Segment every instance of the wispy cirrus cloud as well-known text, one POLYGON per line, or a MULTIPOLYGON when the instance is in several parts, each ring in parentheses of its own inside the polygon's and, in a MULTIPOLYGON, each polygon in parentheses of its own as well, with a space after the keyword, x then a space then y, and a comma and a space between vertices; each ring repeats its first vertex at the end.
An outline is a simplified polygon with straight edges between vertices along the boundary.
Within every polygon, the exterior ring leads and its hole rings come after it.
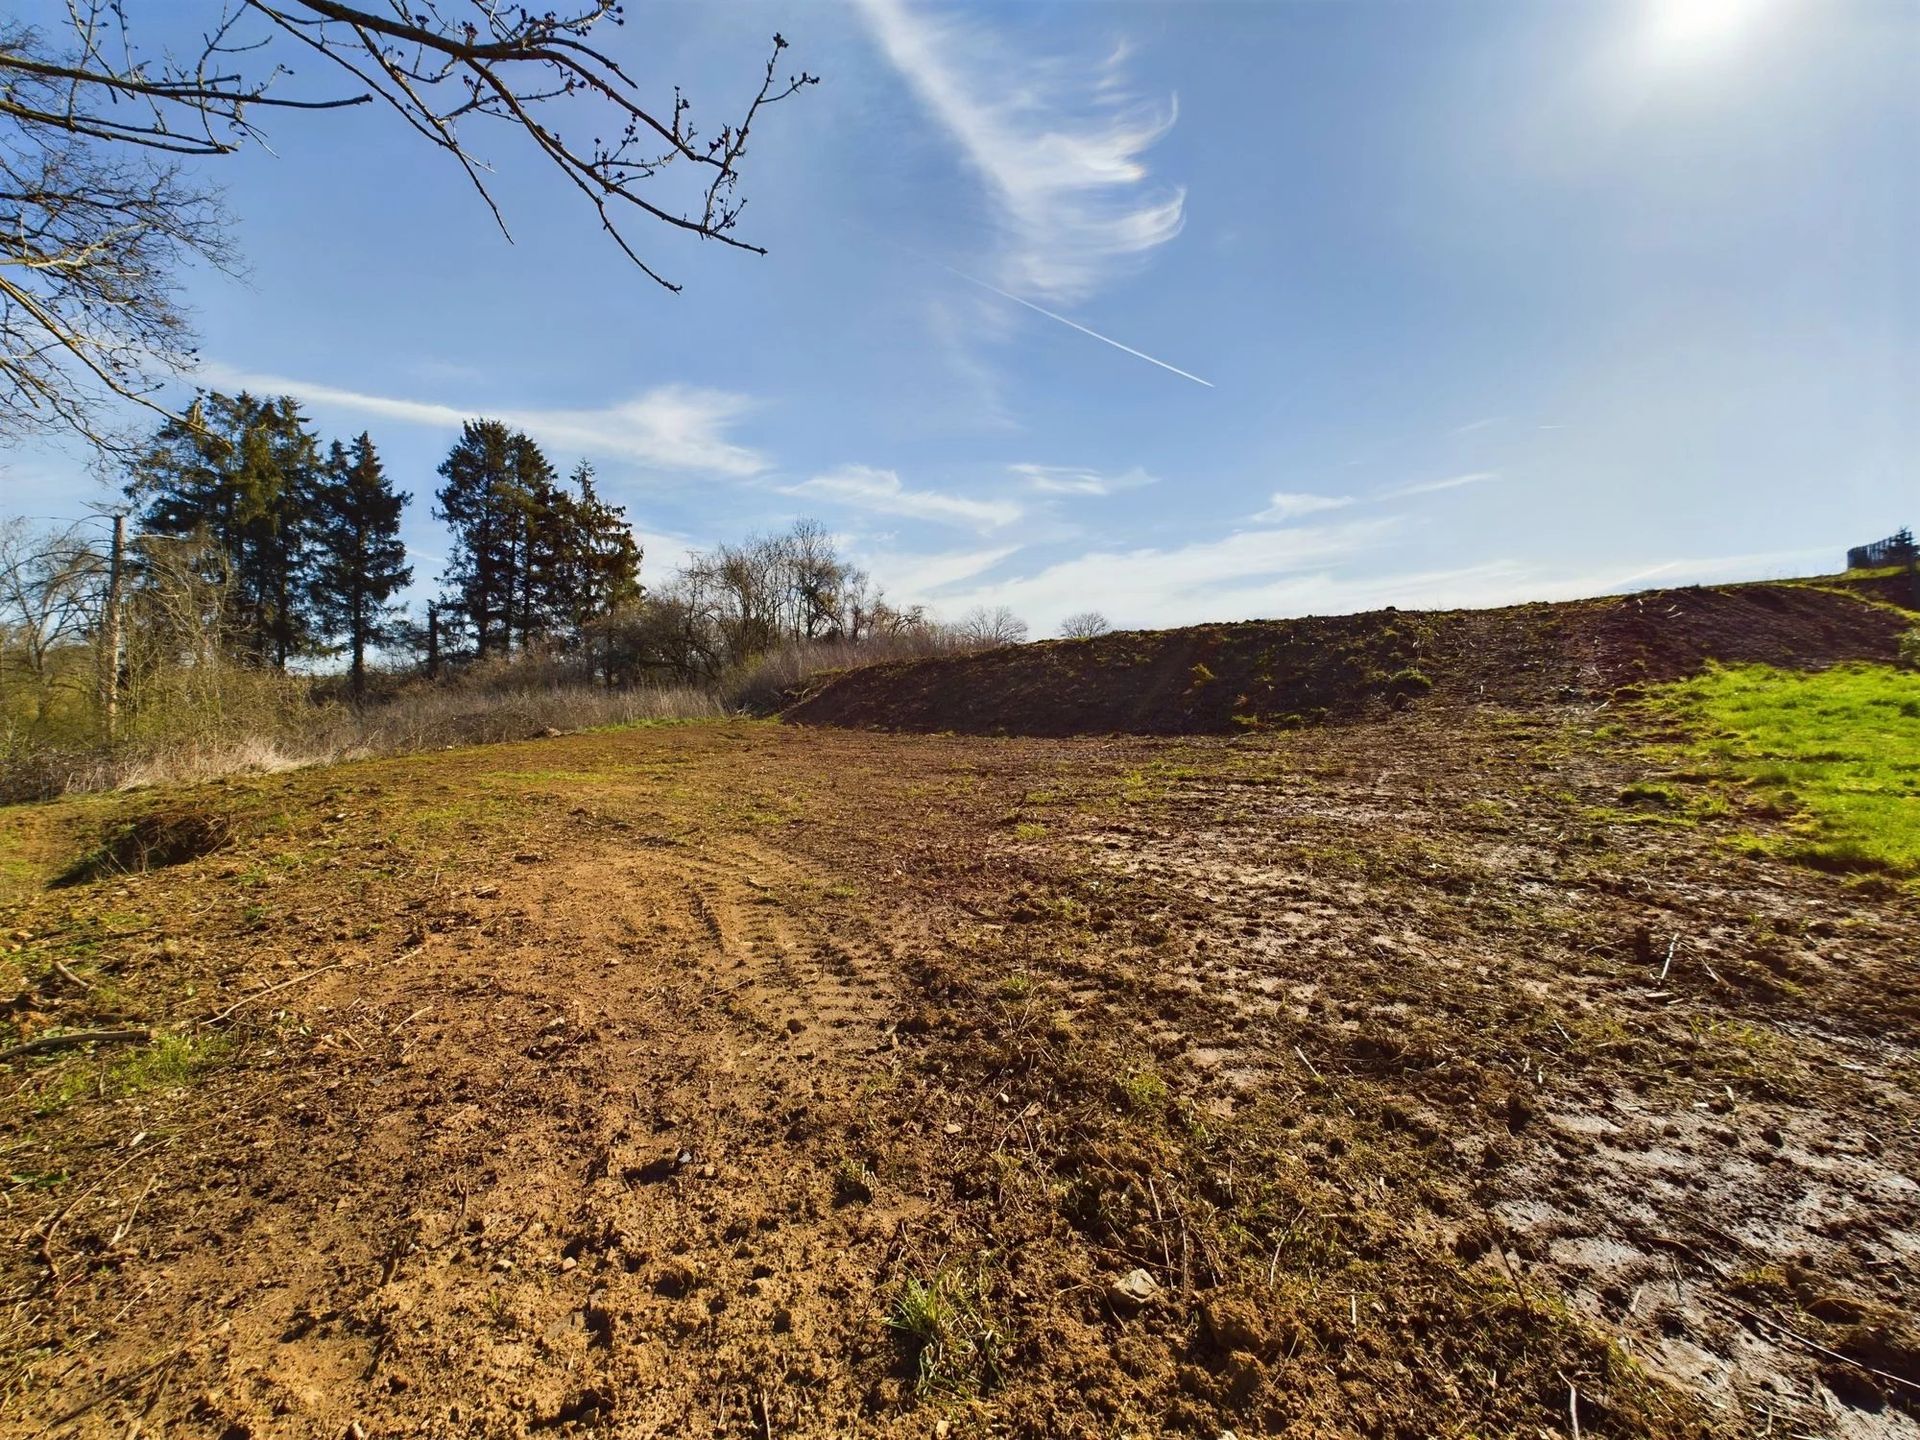
POLYGON ((1500 471, 1476 471, 1435 480, 1412 483, 1391 489, 1383 493, 1379 498, 1384 499, 1402 498, 1446 491, 1458 488, 1501 480, 1500 471))
POLYGON ((984 500, 907 487, 894 470, 851 463, 796 484, 778 487, 782 494, 828 500, 867 512, 987 529, 1003 527, 1021 518, 1025 508, 1015 500, 984 500))
POLYGON ((904 592, 923 597, 975 578, 1016 554, 1023 547, 1012 545, 977 549, 922 553, 866 549, 855 545, 856 558, 873 575, 904 592))
POLYGON ((1153 104, 1134 94, 1126 81, 1124 45, 1099 62, 1047 62, 981 24, 906 0, 856 0, 856 7, 882 51, 984 184, 995 204, 1002 240, 991 278, 1013 294, 1064 303, 1087 298, 1101 282, 1177 236, 1184 222, 1184 191, 1177 187, 1150 189, 1143 155, 1175 123, 1177 103, 1153 104))
POLYGON ((1355 503, 1352 496, 1332 496, 1299 492, 1273 492, 1268 507, 1250 518, 1271 523, 1282 523, 1309 515, 1347 507, 1355 503))
POLYGON ((367 393, 320 383, 206 363, 196 377, 219 386, 291 395, 311 405, 432 427, 454 428, 473 418, 491 418, 526 431, 539 440, 601 458, 619 459, 654 468, 748 478, 769 469, 767 457, 728 438, 729 428, 754 407, 751 398, 733 392, 676 384, 655 387, 625 401, 597 409, 547 409, 477 405, 461 406, 367 393))
POLYGON ((1088 468, 1020 462, 1008 465, 1009 471, 1026 482, 1030 488, 1041 493, 1068 496, 1101 497, 1158 483, 1156 478, 1137 466, 1115 476, 1088 468))

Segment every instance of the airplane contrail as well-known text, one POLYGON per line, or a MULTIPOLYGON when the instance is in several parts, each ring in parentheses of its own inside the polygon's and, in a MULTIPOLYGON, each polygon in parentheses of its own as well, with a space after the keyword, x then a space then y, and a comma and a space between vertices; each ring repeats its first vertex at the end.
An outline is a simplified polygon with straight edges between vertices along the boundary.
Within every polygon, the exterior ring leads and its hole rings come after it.
POLYGON ((1212 382, 1098 332, 1064 316, 950 266, 942 266, 951 273, 984 289, 1142 360, 1208 388, 1216 388, 1212 382))

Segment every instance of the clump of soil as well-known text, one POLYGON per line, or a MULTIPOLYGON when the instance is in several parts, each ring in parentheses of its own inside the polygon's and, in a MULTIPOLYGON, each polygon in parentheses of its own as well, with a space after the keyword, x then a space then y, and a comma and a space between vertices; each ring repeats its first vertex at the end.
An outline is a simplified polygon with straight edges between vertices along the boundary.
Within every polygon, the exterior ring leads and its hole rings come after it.
POLYGON ((1714 661, 1818 668, 1846 660, 1893 660, 1905 616, 1852 595, 1803 585, 1757 584, 1474 611, 1408 612, 1391 609, 1344 617, 1315 617, 1121 633, 862 668, 840 674, 784 712, 787 719, 806 724, 983 734, 1229 734, 1376 718, 1425 701, 1529 703, 1605 695, 1635 683, 1681 678, 1714 661))
POLYGON ((82 884, 110 876, 145 872, 185 863, 225 848, 233 839, 231 818, 221 813, 193 807, 159 809, 108 827, 98 842, 56 878, 55 884, 63 886, 82 884))

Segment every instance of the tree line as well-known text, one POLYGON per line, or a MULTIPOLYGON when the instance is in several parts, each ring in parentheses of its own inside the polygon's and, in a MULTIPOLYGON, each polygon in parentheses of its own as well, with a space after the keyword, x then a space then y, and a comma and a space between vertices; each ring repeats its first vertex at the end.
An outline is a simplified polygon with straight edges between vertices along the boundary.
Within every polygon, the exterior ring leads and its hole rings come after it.
POLYGON ((82 525, 44 534, 16 524, 0 529, 0 728, 101 729, 109 739, 121 695, 133 711, 164 707, 214 724, 249 673, 344 688, 357 705, 378 677, 387 690, 411 677, 513 685, 588 683, 608 690, 674 684, 710 687, 775 651, 892 644, 894 654, 1019 641, 1027 627, 1008 610, 981 610, 947 626, 917 607, 895 607, 815 520, 697 554, 651 589, 641 583, 642 551, 623 509, 600 496, 591 464, 581 461, 564 480, 534 438, 495 419, 468 421, 439 467, 431 508, 451 539, 438 595, 414 614, 401 603, 415 576, 400 532, 412 496, 395 486, 370 435, 323 440, 293 397, 200 391, 182 416, 164 421, 129 461, 124 492, 131 535, 110 548, 82 525))
MULTIPOLYGON (((415 641, 415 628, 394 600, 413 579, 400 529, 410 495, 394 488, 369 434, 323 446, 293 398, 202 392, 181 418, 165 421, 133 463, 125 494, 145 536, 202 543, 202 567, 221 590, 227 643, 251 661, 285 671, 292 662, 345 654, 353 695, 364 695, 370 653, 415 641)), ((481 658, 578 638, 589 624, 639 599, 641 553, 621 510, 596 495, 591 465, 581 462, 565 485, 533 439, 495 420, 469 421, 440 469, 433 515, 447 524, 453 541, 444 598, 429 606, 429 641, 434 663, 469 652, 481 658)))

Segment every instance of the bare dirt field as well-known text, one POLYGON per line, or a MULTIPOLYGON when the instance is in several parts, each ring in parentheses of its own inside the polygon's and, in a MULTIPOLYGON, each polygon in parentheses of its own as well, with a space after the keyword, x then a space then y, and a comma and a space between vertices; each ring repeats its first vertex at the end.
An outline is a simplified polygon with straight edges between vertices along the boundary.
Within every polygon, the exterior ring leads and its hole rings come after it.
POLYGON ((1782 823, 1705 776, 1650 757, 1667 724, 1648 711, 1586 704, 1422 708, 1356 725, 1196 740, 888 736, 741 722, 586 735, 0 812, 0 987, 20 1034, 136 1027, 155 1041, 19 1057, 0 1069, 6 1249, 0 1275, 0 1432, 57 1436, 986 1435, 1920 1435, 1920 1067, 1914 887, 1805 869, 1733 843, 1782 823), (124 874, 129 820, 153 868, 124 874))

